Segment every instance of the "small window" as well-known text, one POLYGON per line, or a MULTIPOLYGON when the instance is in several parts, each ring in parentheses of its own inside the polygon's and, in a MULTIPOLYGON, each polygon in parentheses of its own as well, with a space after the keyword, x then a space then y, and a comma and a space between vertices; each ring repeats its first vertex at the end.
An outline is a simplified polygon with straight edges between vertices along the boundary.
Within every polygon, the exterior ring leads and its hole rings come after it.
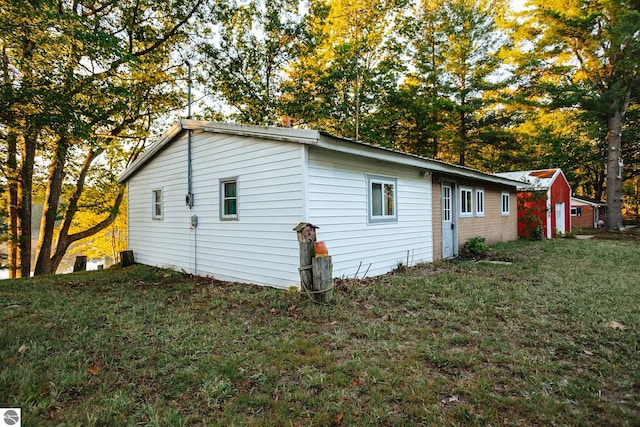
POLYGON ((452 190, 451 186, 447 185, 442 187, 442 207, 443 213, 442 217, 444 222, 451 222, 452 218, 452 190))
POLYGON ((221 220, 238 220, 238 206, 237 183, 237 179, 231 179, 221 180, 220 185, 221 203, 220 201, 221 211, 221 220))
POLYGON ((485 210, 484 206, 485 200, 485 196, 484 189, 476 189, 476 216, 479 217, 484 217, 485 215, 485 210))
POLYGON ((159 220, 163 219, 163 212, 162 193, 162 189, 157 189, 152 191, 152 219, 159 220))
POLYGON ((397 179, 375 176, 368 176, 369 183, 368 187, 369 191, 369 222, 397 222, 397 193, 396 189, 397 179))
POLYGON ((460 208, 460 217, 470 217, 473 215, 472 196, 472 188, 467 188, 461 187, 460 192, 461 199, 460 208))
POLYGON ((510 194, 507 192, 502 192, 501 197, 501 206, 502 204, 501 211, 502 215, 505 216, 510 214, 510 194))

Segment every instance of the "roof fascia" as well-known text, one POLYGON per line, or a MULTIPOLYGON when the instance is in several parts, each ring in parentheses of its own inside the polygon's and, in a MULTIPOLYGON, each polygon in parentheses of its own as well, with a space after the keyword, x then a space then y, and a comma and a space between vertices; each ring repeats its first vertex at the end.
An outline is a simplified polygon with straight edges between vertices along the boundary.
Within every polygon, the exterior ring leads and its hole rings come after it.
POLYGON ((140 169, 143 165, 174 140, 182 131, 191 130, 223 134, 227 134, 260 138, 280 141, 285 142, 292 142, 311 145, 316 145, 320 137, 320 133, 316 131, 291 128, 264 127, 260 126, 235 124, 229 123, 206 122, 188 119, 184 119, 178 121, 155 142, 145 150, 141 156, 120 175, 117 179, 118 183, 123 183, 140 169))
POLYGON ((599 207, 607 205, 604 203, 593 202, 588 200, 585 200, 581 198, 575 196, 571 196, 571 200, 574 201, 588 205, 592 206, 593 207, 599 207))
POLYGON ((422 157, 389 149, 382 147, 378 147, 343 138, 337 137, 324 132, 320 132, 321 137, 316 145, 321 148, 387 162, 399 164, 459 177, 478 180, 511 187, 516 187, 521 186, 523 182, 500 177, 482 172, 477 170, 422 157))
POLYGON ((401 152, 382 147, 378 147, 339 137, 323 132, 302 129, 269 127, 228 123, 208 122, 188 119, 184 119, 177 122, 154 143, 131 165, 118 177, 118 182, 123 183, 133 175, 148 161, 179 136, 182 131, 189 130, 254 137, 287 142, 294 142, 306 145, 311 145, 334 151, 397 164, 414 167, 458 177, 473 179, 516 188, 520 190, 532 189, 527 183, 485 173, 477 170, 415 155, 401 152))
POLYGON ((228 134, 261 138, 280 141, 316 145, 320 137, 320 132, 312 130, 282 127, 269 127, 250 125, 246 125, 231 123, 205 122, 194 120, 184 119, 179 122, 184 130, 197 130, 214 133, 228 134))
POLYGON ((161 150, 178 136, 183 130, 180 122, 177 122, 168 130, 155 142, 148 147, 132 164, 123 171, 117 179, 117 183, 123 183, 137 171, 141 167, 161 150))

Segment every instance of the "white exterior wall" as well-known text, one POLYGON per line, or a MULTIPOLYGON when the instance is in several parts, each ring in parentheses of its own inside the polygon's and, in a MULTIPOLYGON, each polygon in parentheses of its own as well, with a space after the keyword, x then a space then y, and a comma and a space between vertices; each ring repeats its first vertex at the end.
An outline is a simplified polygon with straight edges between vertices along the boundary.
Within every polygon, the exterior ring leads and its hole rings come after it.
POLYGON ((284 288, 299 286, 299 251, 296 234, 292 229, 302 220, 304 213, 301 147, 298 143, 270 141, 233 135, 194 132, 192 139, 193 176, 192 187, 195 203, 191 211, 185 204, 187 189, 187 149, 186 134, 169 145, 129 180, 129 247, 134 251, 136 262, 163 267, 168 267, 200 275, 211 275, 217 279, 269 285, 284 288), (237 178, 238 220, 220 220, 220 179, 237 178), (164 216, 161 221, 151 219, 151 199, 153 189, 163 189, 164 216), (190 225, 191 215, 198 215, 198 226, 194 230, 190 225))
POLYGON ((363 277, 366 270, 368 277, 386 273, 397 267, 398 262, 407 263, 407 253, 411 264, 433 261, 432 205, 431 176, 422 177, 419 169, 337 153, 309 146, 309 161, 307 183, 308 201, 307 214, 308 222, 320 227, 317 231, 318 241, 325 241, 333 262, 333 277, 353 277, 359 269, 358 277, 363 277), (398 220, 394 223, 368 223, 368 209, 367 174, 397 178, 397 206, 398 220))

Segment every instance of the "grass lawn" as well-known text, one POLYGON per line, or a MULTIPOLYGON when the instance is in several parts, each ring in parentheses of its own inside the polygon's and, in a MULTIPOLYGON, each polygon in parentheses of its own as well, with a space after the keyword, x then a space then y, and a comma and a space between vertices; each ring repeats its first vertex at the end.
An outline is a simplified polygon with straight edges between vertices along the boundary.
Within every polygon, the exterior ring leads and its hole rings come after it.
POLYGON ((0 407, 22 407, 25 426, 50 425, 233 425, 296 426, 323 425, 501 425, 524 426, 575 425, 640 425, 640 246, 636 240, 557 240, 538 242, 515 242, 495 247, 501 257, 514 259, 512 264, 441 262, 416 267, 403 274, 355 281, 340 281, 332 306, 317 306, 300 293, 185 278, 176 273, 142 266, 96 272, 0 282, 0 407))

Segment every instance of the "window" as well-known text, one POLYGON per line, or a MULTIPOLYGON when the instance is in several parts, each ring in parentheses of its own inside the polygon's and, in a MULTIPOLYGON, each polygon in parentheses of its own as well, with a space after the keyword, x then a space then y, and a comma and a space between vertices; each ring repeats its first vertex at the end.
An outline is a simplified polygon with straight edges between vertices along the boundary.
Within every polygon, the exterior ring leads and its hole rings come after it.
POLYGON ((479 217, 484 217, 485 215, 485 207, 484 209, 485 196, 484 189, 476 189, 476 216, 479 217))
POLYGON ((397 222, 397 193, 396 189, 397 179, 375 176, 368 176, 369 202, 369 222, 397 222))
POLYGON ((581 207, 572 207, 571 210, 571 216, 581 216, 581 207))
POLYGON ((237 184, 236 178, 231 179, 220 180, 220 193, 221 197, 220 206, 220 216, 221 220, 238 220, 238 207, 237 184))
POLYGON ((501 197, 501 206, 502 204, 501 211, 503 216, 509 215, 510 213, 510 194, 507 192, 502 192, 501 197))
POLYGON ((442 207, 443 213, 442 217, 444 222, 451 222, 452 218, 451 215, 452 207, 451 209, 452 203, 452 199, 451 192, 452 194, 452 189, 450 185, 443 185, 442 190, 442 207))
POLYGON ((162 194, 162 189, 157 189, 152 191, 152 219, 161 220, 163 217, 162 194))
POLYGON ((472 196, 472 188, 467 188, 461 187, 460 190, 461 201, 460 206, 460 217, 470 217, 473 215, 472 196))

